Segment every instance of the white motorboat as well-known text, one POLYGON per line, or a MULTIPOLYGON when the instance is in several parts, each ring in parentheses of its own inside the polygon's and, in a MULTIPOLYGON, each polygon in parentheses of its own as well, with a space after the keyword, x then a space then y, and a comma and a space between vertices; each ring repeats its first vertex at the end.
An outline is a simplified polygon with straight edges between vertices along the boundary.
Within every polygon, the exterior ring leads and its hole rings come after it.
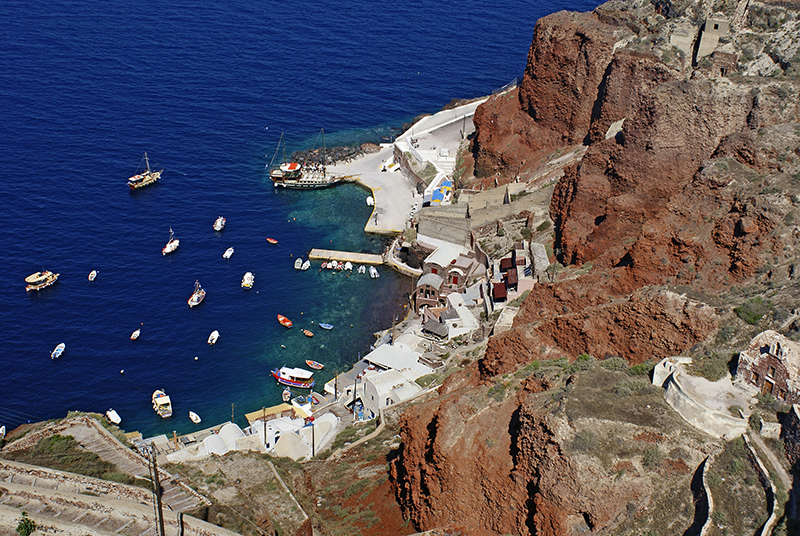
POLYGON ((372 196, 368 196, 366 199, 366 205, 369 206, 374 206, 374 199, 372 196))
POLYGON ((168 241, 162 250, 162 255, 167 255, 167 254, 175 251, 179 247, 180 241, 174 237, 174 233, 170 227, 170 236, 168 241))
POLYGON ((302 258, 297 258, 294 263, 294 268, 301 271, 303 262, 302 258))
POLYGON ((309 269, 311 265, 311 264, 309 260, 307 260, 302 264, 301 269, 301 270, 305 271, 309 269))
MULTIPOLYGON (((138 328, 133 332, 132 333, 130 337, 131 340, 137 340, 139 337, 141 333, 141 328, 142 327, 138 328)), ((140 326, 142 325, 144 324, 140 324, 140 326)))
POLYGON ((192 411, 188 412, 189 417, 193 423, 198 424, 202 421, 199 415, 192 411))
POLYGON ((344 265, 344 270, 351 271, 353 268, 353 266, 351 262, 347 261, 344 265))
POLYGON ((370 277, 374 279, 380 277, 380 275, 378 271, 374 266, 370 266, 369 271, 370 277))
POLYGON ((215 331, 212 331, 207 340, 208 345, 214 345, 217 341, 219 338, 219 333, 217 330, 213 330, 215 331))
POLYGON ((56 282, 60 274, 51 272, 52 271, 44 270, 43 271, 32 274, 25 278, 26 286, 26 291, 38 291, 51 285, 56 282))
POLYGON ((366 268, 364 265, 360 265, 357 271, 358 273, 362 274, 366 272, 366 268))
POLYGON ((251 272, 246 272, 243 277, 241 284, 241 287, 245 289, 250 289, 253 287, 254 283, 254 274, 251 272))
POLYGON ((172 410, 171 401, 168 395, 162 390, 155 390, 152 396, 152 402, 154 411, 162 418, 168 418, 172 416, 172 410))
POLYGON ((234 248, 232 247, 230 247, 224 252, 223 257, 225 259, 230 259, 230 258, 234 252, 234 248))
POLYGON ((88 278, 89 281, 94 281, 98 273, 98 271, 97 270, 93 270, 89 273, 88 278))
POLYGON ((223 230, 225 226, 226 222, 226 220, 223 216, 219 216, 215 221, 213 225, 213 229, 218 232, 223 230))
POLYGON ((106 417, 108 421, 118 426, 121 422, 121 418, 117 412, 112 408, 110 408, 106 413, 106 417))
POLYGON ((63 343, 58 344, 55 348, 51 353, 51 359, 55 359, 59 357, 63 352, 65 349, 65 343, 61 342, 63 343))

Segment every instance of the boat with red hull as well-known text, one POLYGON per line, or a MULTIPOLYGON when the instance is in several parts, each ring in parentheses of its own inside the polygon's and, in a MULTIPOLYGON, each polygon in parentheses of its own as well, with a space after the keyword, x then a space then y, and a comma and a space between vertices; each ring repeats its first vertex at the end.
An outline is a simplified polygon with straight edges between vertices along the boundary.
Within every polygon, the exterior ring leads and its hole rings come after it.
POLYGON ((292 387, 312 389, 315 384, 313 377, 313 372, 300 368, 290 368, 285 366, 278 369, 273 369, 271 372, 274 378, 281 384, 292 387))

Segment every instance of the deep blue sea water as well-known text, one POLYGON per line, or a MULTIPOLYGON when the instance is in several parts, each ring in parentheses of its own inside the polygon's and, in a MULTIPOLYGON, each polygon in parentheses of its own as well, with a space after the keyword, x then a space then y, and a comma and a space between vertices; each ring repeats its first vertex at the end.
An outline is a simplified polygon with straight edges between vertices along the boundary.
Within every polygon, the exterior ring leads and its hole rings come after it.
POLYGON ((436 111, 452 99, 485 95, 523 73, 536 19, 560 9, 591 10, 598 1, 330 2, 166 2, 142 1, 29 2, 5 0, 0 10, 0 198, 4 203, 0 289, 0 424, 12 428, 23 422, 62 417, 70 410, 103 412, 113 406, 123 418, 123 428, 149 434, 193 431, 187 412, 197 411, 208 425, 228 420, 234 403, 237 423, 244 424, 243 413, 279 403, 279 391, 268 370, 284 364, 298 366, 308 357, 327 363, 318 386, 368 351, 374 331, 388 327, 401 310, 411 281, 385 269, 376 281, 365 276, 295 271, 291 262, 314 246, 379 253, 384 241, 362 233, 370 212, 363 191, 352 185, 316 192, 275 191, 263 168, 284 131, 290 150, 307 148, 324 127, 328 146, 379 140, 419 113, 436 111), (164 174, 157 185, 132 193, 126 185, 145 151, 164 174), (57 284, 38 293, 25 293, 23 279, 43 267, 62 274, 57 284), (172 397, 176 416, 163 422, 151 410, 150 394, 161 387, 172 397), (209 292, 204 303, 192 310, 185 304, 197 278, 209 292), (182 245, 167 258, 160 254, 171 226, 182 245), (255 288, 248 292, 238 285, 245 271, 255 272, 255 288), (294 320, 295 328, 287 331, 275 321, 279 312, 294 320), (221 214, 229 221, 223 233, 214 233, 212 223, 221 214), (67 344, 61 359, 51 360, 48 354, 60 341, 67 344), (204 342, 214 328, 222 335, 214 348, 204 342), (335 324, 331 332, 313 328, 311 321, 335 324), (141 322, 144 326, 138 342, 128 338, 141 322), (316 337, 304 338, 298 328, 308 326, 316 337), (231 245, 236 253, 226 262, 221 255, 231 245), (86 279, 92 268, 100 271, 93 284, 86 279), (267 236, 280 240, 276 247, 266 243, 267 236))

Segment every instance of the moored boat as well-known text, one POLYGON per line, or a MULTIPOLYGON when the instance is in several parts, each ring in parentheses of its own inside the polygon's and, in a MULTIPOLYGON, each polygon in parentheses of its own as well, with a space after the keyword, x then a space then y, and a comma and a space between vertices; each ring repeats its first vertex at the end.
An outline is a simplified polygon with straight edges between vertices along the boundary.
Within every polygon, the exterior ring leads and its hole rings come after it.
POLYGON ((324 368, 323 364, 313 360, 305 360, 305 363, 311 368, 316 370, 320 370, 324 368))
POLYGON ((168 241, 162 250, 162 255, 167 255, 167 254, 175 251, 180 245, 180 241, 174 237, 173 231, 170 226, 169 230, 170 234, 168 241))
POLYGON ((292 392, 291 392, 289 387, 287 387, 283 390, 282 395, 282 399, 284 402, 288 402, 291 400, 292 396, 292 392))
POLYGON ((28 283, 26 287, 26 291, 37 291, 47 287, 56 282, 60 274, 52 272, 48 270, 42 270, 41 272, 37 272, 26 277, 24 282, 28 283))
POLYGON ((230 258, 234 252, 234 248, 233 247, 229 247, 225 252, 224 251, 223 258, 227 259, 231 259, 230 258))
POLYGON ((304 335, 308 337, 312 337, 314 336, 312 332, 310 330, 306 329, 302 329, 301 331, 304 335))
POLYGON ((51 359, 55 359, 59 357, 64 352, 65 348, 65 343, 61 342, 63 343, 58 344, 51 353, 51 359))
POLYGON ((213 345, 216 343, 219 338, 219 334, 218 330, 213 330, 215 331, 212 331, 207 340, 208 345, 213 345))
POLYGON ((374 266, 370 266, 369 271, 370 277, 374 279, 380 277, 380 275, 378 271, 374 266))
POLYGON ((319 327, 326 330, 330 330, 333 329, 334 326, 332 324, 326 323, 318 323, 319 327))
MULTIPOLYGON (((317 189, 330 187, 342 181, 345 176, 335 176, 328 174, 324 163, 311 163, 287 162, 281 163, 276 169, 272 166, 284 139, 282 134, 271 163, 266 166, 270 169, 270 178, 276 188, 280 187, 292 189, 317 189)), ((327 161, 324 139, 324 129, 322 133, 322 155, 323 161, 327 161)))
POLYGON ((162 390, 155 390, 151 398, 154 410, 161 418, 168 418, 172 416, 172 410, 171 401, 168 395, 162 390))
POLYGON ((290 320, 286 317, 278 313, 277 318, 280 324, 287 328, 291 328, 293 325, 292 321, 290 320))
POLYGON ((189 411, 188 414, 191 421, 196 424, 200 424, 201 420, 200 416, 196 413, 192 411, 189 411))
POLYGON ((292 368, 283 366, 279 369, 273 369, 271 372, 273 376, 280 383, 292 387, 304 388, 311 389, 316 384, 312 377, 313 376, 313 372, 300 368, 292 368))
POLYGON ((309 260, 305 260, 301 267, 301 270, 305 271, 309 269, 311 265, 310 261, 309 260))
POLYGON ((194 289, 193 293, 187 302, 191 309, 203 301, 206 295, 206 291, 200 286, 199 281, 196 280, 194 289))
POLYGON ((347 261, 344 265, 344 270, 351 271, 353 268, 353 266, 351 262, 347 261))
POLYGON ((97 270, 93 270, 89 273, 88 278, 89 281, 94 281, 98 273, 98 271, 97 270))
MULTIPOLYGON (((160 177, 163 170, 155 171, 151 170, 146 151, 142 160, 145 164, 146 169, 141 173, 136 174, 128 179, 128 186, 133 190, 155 183, 160 177)), ((140 167, 141 169, 141 162, 140 167)))
POLYGON ((301 270, 303 262, 302 258, 297 258, 294 263, 294 268, 297 270, 301 270))
POLYGON ((364 265, 360 265, 357 271, 358 273, 362 274, 366 272, 366 268, 364 265))
POLYGON ((213 225, 213 229, 218 232, 223 230, 225 226, 226 222, 226 220, 223 216, 219 216, 215 221, 213 225))
POLYGON ((112 408, 110 408, 105 414, 108 421, 118 426, 121 422, 121 418, 117 412, 112 408))
POLYGON ((278 242, 276 239, 267 237, 269 238, 266 238, 266 241, 271 244, 278 244, 278 242))
POLYGON ((251 272, 246 272, 243 277, 241 284, 241 287, 245 289, 250 289, 253 287, 254 283, 254 274, 251 272))

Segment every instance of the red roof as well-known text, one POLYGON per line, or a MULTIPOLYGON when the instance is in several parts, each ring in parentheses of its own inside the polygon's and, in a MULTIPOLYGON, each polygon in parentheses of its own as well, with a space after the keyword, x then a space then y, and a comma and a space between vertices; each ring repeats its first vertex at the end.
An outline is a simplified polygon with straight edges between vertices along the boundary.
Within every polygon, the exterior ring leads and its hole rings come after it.
POLYGON ((518 282, 518 273, 516 269, 511 269, 506 272, 505 277, 506 281, 508 285, 517 284, 518 282))
POLYGON ((501 282, 502 283, 495 283, 493 287, 493 296, 495 300, 503 299, 507 299, 507 292, 505 284, 501 282))
POLYGON ((504 272, 505 271, 515 266, 514 260, 513 259, 509 257, 510 258, 505 258, 501 259, 500 266, 500 270, 504 272))

